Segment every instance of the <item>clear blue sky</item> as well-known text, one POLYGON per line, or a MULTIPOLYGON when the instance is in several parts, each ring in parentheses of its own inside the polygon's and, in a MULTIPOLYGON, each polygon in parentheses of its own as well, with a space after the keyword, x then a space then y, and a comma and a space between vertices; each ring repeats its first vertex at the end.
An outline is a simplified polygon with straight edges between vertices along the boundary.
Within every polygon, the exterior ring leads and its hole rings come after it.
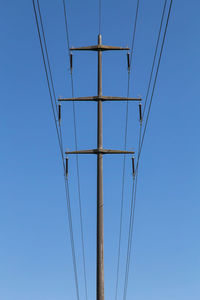
MULTIPOLYGON (((2 1, 0 13, 1 41, 0 72, 1 91, 0 130, 1 146, 0 169, 0 300, 53 300, 76 299, 63 179, 63 174, 50 103, 31 1, 16 1, 2 1)), ((179 300, 200 300, 200 187, 199 183, 200 149, 199 130, 200 126, 199 75, 200 66, 199 1, 183 1, 174 2, 147 133, 141 159, 129 283, 127 300, 179 300)), ((121 192, 122 170, 122 157, 105 157, 104 164, 105 237, 105 299, 114 299, 121 192)), ((145 95, 162 8, 164 1, 141 1, 134 53, 134 65, 131 80, 131 96, 145 95)), ((40 0, 57 96, 71 97, 70 82, 64 26, 62 1, 40 0)), ((80 157, 81 191, 85 237, 89 300, 95 299, 96 215, 96 166, 95 157, 80 157)), ((111 45, 130 46, 134 21, 136 1, 102 0, 102 33, 104 42, 111 45)), ((96 44, 98 28, 98 0, 68 0, 67 5, 69 20, 70 45, 78 46, 96 44)), ((127 84, 126 53, 105 53, 103 63, 103 94, 126 96, 127 84)), ((123 148, 125 113, 125 104, 104 103, 104 147, 118 149, 123 148)), ((75 96, 96 95, 96 58, 94 53, 87 54, 77 53, 74 57, 75 96)), ((78 147, 84 149, 96 146, 96 103, 82 103, 76 105, 77 113, 78 147)), ((81 299, 84 299, 83 271, 82 267, 75 159, 70 157, 69 179, 81 299)), ((131 185, 131 162, 128 158, 126 171, 125 216, 123 225, 122 260, 120 271, 119 300, 122 296, 131 185)), ((63 108, 64 148, 74 149, 72 104, 65 104, 63 108)), ((138 107, 134 102, 129 109, 128 149, 136 149, 138 132, 138 107)))

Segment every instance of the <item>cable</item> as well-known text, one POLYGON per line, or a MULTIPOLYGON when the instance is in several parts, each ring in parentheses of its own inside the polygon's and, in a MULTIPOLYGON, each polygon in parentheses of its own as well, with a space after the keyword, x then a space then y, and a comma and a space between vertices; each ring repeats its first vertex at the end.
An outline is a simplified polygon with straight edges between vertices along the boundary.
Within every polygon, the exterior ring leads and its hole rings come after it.
POLYGON ((162 14, 160 25, 158 36, 156 44, 156 48, 155 49, 153 61, 150 75, 148 86, 146 94, 144 106, 143 113, 143 117, 144 117, 147 101, 149 94, 151 83, 153 75, 154 68, 157 54, 157 52, 159 44, 160 38, 163 22, 164 17, 166 8, 167 0, 165 0, 162 14))
MULTIPOLYGON (((153 72, 155 64, 156 57, 159 43, 162 26, 166 7, 167 0, 165 0, 160 25, 157 41, 154 55, 152 67, 151 71, 150 76, 149 82, 145 99, 145 103, 143 113, 143 117, 144 115, 144 113, 147 102, 148 97, 151 83, 152 79, 153 72)), ((134 214, 133 215, 131 210, 130 223, 129 228, 129 232, 127 256, 127 265, 126 269, 127 269, 125 277, 125 286, 127 286, 127 276, 129 268, 130 254, 131 245, 130 238, 132 234, 134 214)), ((139 153, 141 141, 142 131, 142 126, 140 126, 139 138, 138 149, 138 153, 139 153)), ((138 167, 136 167, 136 185, 135 185, 137 188, 137 174, 138 167)), ((125 287, 124 297, 126 297, 126 289, 125 287)), ((133 203, 133 199, 132 197, 132 201, 133 203)), ((138 163, 138 158, 137 161, 138 163)))
MULTIPOLYGON (((136 173, 135 171, 135 175, 133 179, 132 190, 131 207, 130 212, 131 210, 129 224, 128 245, 127 250, 126 271, 125 274, 124 291, 123 298, 124 300, 126 299, 128 283, 128 279, 130 262, 130 257, 132 245, 132 239, 133 227, 135 215, 136 196, 137 189, 138 175, 138 168, 136 173)), ((142 121, 140 124, 140 128, 138 146, 138 151, 140 146, 141 141, 142 125, 142 121)))
POLYGON ((163 38, 160 53, 158 63, 155 76, 154 82, 151 95, 149 107, 147 113, 147 115, 144 129, 142 138, 139 152, 137 165, 136 166, 136 170, 138 167, 139 161, 143 145, 144 139, 146 132, 148 122, 151 109, 152 102, 154 94, 155 88, 157 82, 157 78, 159 69, 162 56, 165 40, 168 26, 169 20, 171 14, 171 10, 173 2, 173 0, 170 0, 170 4, 169 8, 168 13, 166 24, 163 38))
POLYGON ((38 35, 40 43, 42 55, 43 61, 47 82, 49 93, 50 95, 51 105, 53 113, 54 120, 59 143, 59 147, 63 158, 63 151, 61 142, 59 134, 58 126, 57 123, 55 110, 53 101, 53 97, 51 92, 50 81, 48 75, 47 65, 46 64, 44 51, 43 47, 42 40, 40 32, 39 24, 38 20, 37 13, 35 5, 35 1, 33 0, 32 0, 35 16, 37 28, 38 35))
POLYGON ((137 182, 139 165, 140 157, 144 139, 145 135, 151 107, 152 102, 156 84, 157 80, 158 73, 160 65, 160 63, 163 51, 164 44, 170 16, 171 12, 171 9, 173 0, 171 0, 170 4, 166 23, 160 53, 157 68, 155 77, 149 106, 146 120, 145 124, 145 128, 142 136, 142 129, 140 126, 139 143, 139 148, 137 160, 136 171, 136 177, 135 188, 134 197, 132 193, 132 203, 134 204, 131 204, 132 208, 130 217, 129 232, 129 239, 127 253, 126 271, 125 278, 124 291, 124 295, 123 299, 126 300, 128 281, 130 262, 130 258, 132 243, 133 227, 135 211, 135 207, 137 191, 137 182))
MULTIPOLYGON (((117 268, 116 286, 115 291, 115 300, 117 300, 118 293, 119 275, 120 258, 121 250, 122 227, 123 219, 124 196, 124 194, 125 176, 126 160, 126 156, 124 153, 123 162, 122 181, 122 191, 121 202, 120 217, 119 236, 118 249, 117 268)), ((134 25, 133 33, 131 50, 131 54, 130 69, 128 73, 128 81, 127 94, 127 98, 129 97, 130 89, 130 73, 132 62, 133 49, 134 47, 136 32, 138 16, 139 6, 140 0, 138 0, 137 3, 135 18, 134 25)), ((124 150, 126 150, 127 144, 127 140, 128 120, 128 115, 129 107, 129 103, 127 100, 126 107, 126 116, 125 127, 124 146, 124 150)))
POLYGON ((133 50, 135 42, 136 31, 138 18, 138 14, 139 8, 140 0, 137 0, 137 3, 136 12, 134 26, 133 34, 132 43, 131 50, 131 54, 130 65, 132 62, 133 50))
POLYGON ((67 16, 66 9, 65 0, 63 0, 63 4, 64 14, 65 25, 66 35, 67 43, 68 51, 70 49, 69 36, 68 24, 67 20, 67 16))
POLYGON ((78 280, 76 262, 75 249, 73 233, 73 229, 71 211, 70 199, 69 190, 68 179, 67 181, 66 175, 65 168, 63 150, 62 141, 59 134, 56 117, 55 110, 53 103, 53 99, 51 91, 50 82, 48 75, 43 46, 40 31, 36 8, 34 0, 32 0, 34 11, 37 29, 39 39, 40 43, 43 61, 47 82, 50 97, 53 114, 59 145, 60 151, 61 153, 62 161, 64 172, 64 176, 65 188, 68 211, 68 217, 70 233, 70 237, 72 253, 73 267, 74 267, 75 283, 76 287, 77 299, 79 300, 79 293, 78 280))
MULTIPOLYGON (((123 163, 122 180, 122 189, 121 200, 120 219, 119 234, 118 249, 117 268, 116 286, 115 291, 115 300, 117 300, 118 293, 119 275, 120 258, 121 250, 122 229, 123 217, 124 198, 124 193, 125 175, 126 156, 124 153, 123 159, 123 163)), ((125 131, 125 135, 124 148, 126 151, 127 141, 127 136, 128 118, 128 102, 127 100, 126 107, 126 114, 125 131)), ((129 90, 129 79, 128 81, 128 92, 129 90)))
POLYGON ((38 9, 40 22, 41 26, 42 32, 44 43, 45 49, 47 60, 48 67, 49 71, 50 77, 53 93, 55 103, 55 107, 57 108, 56 99, 55 90, 53 81, 52 72, 51 70, 49 57, 48 53, 46 40, 45 36, 43 23, 41 13, 39 1, 37 0, 38 9))
MULTIPOLYGON (((50 63, 50 61, 48 53, 47 45, 45 35, 43 23, 42 18, 40 7, 39 0, 37 0, 37 4, 38 8, 39 16, 42 32, 43 39, 44 43, 45 50, 47 61, 48 68, 50 76, 50 80, 52 88, 54 100, 55 107, 57 115, 57 119, 58 117, 58 109, 56 99, 55 89, 53 79, 50 63)), ((59 137, 62 149, 63 150, 62 134, 62 130, 59 122, 59 137)), ((62 151, 62 156, 64 160, 64 155, 63 151, 62 151)))
MULTIPOLYGON (((84 272, 84 276, 85 292, 86 300, 88 299, 87 284, 86 268, 85 255, 84 233, 83 229, 83 225, 82 206, 81 200, 80 181, 79 162, 78 154, 76 154, 76 163, 77 173, 78 187, 78 191, 79 211, 81 228, 81 236, 82 250, 83 264, 84 272)), ((70 60, 70 52, 69 33, 68 27, 67 14, 66 9, 65 0, 63 0, 64 17, 65 23, 66 36, 67 44, 69 58, 70 60)), ((76 117, 76 113, 75 104, 73 100, 73 113, 74 127, 75 147, 76 151, 78 150, 77 141, 77 132, 76 117)), ((73 77, 72 68, 70 73, 71 75, 71 82, 72 98, 74 98, 74 90, 73 77)))

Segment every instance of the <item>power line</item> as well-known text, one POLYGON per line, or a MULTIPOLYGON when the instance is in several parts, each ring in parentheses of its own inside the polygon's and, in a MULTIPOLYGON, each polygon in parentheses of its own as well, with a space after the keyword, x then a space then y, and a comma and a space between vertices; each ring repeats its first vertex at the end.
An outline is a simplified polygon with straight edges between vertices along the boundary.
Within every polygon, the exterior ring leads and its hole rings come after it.
MULTIPOLYGON (((172 4, 173 0, 171 0, 169 8, 168 13, 166 24, 161 47, 158 63, 155 76, 154 81, 151 97, 149 106, 144 130, 142 136, 142 128, 140 127, 139 141, 138 158, 137 156, 136 175, 135 190, 132 194, 132 202, 131 207, 132 207, 131 211, 129 227, 129 239, 127 251, 127 255, 126 272, 125 276, 124 293, 124 300, 126 299, 129 272, 130 262, 130 258, 132 243, 133 227, 135 212, 135 207, 137 191, 138 173, 140 157, 143 144, 145 135, 150 112, 154 93, 157 80, 158 73, 160 65, 165 40, 171 11, 172 4)), ((162 20, 163 16, 162 14, 161 22, 162 24, 162 20)), ((160 29, 159 31, 159 36, 160 34, 160 29)), ((153 75, 150 75, 150 79, 151 77, 153 75)), ((166 3, 164 6, 165 11, 165 7, 166 3)), ((148 93, 148 88, 147 91, 148 93)))
MULTIPOLYGON (((47 61, 48 68, 49 72, 51 85, 52 87, 54 102, 56 112, 57 116, 57 120, 58 118, 58 110, 56 97, 54 84, 53 80, 52 71, 51 69, 49 56, 47 46, 45 34, 44 29, 42 17, 40 7, 39 0, 37 0, 38 11, 39 13, 39 18, 42 31, 43 41, 44 41, 44 45, 47 61)), ((59 136, 62 152, 62 156, 64 160, 63 146, 62 137, 62 130, 60 124, 60 122, 58 127, 59 129, 59 136)))
MULTIPOLYGON (((136 176, 133 181, 130 219, 129 230, 129 236, 127 256, 125 280, 124 299, 125 300, 127 291, 131 251, 133 227, 135 212, 135 207, 137 190, 137 186, 139 163, 145 135, 149 118, 152 102, 162 55, 166 34, 173 0, 171 0, 161 48, 158 63, 148 110, 144 130, 142 136, 142 126, 140 126, 140 130, 138 148, 138 153, 136 171, 136 176)), ((56 111, 58 113, 56 102, 55 92, 52 75, 47 48, 43 25, 39 4, 39 1, 37 0, 40 21, 44 43, 45 52, 44 52, 38 19, 34 0, 33 1, 35 15, 38 33, 46 76, 54 119, 61 153, 64 171, 65 169, 63 150, 61 127, 58 128, 56 117, 56 111), (54 98, 55 104, 52 102, 54 98), (45 54, 46 52, 46 61, 45 58, 45 54)), ((73 261, 77 294, 77 298, 79 299, 78 277, 77 274, 75 250, 72 221, 69 191, 69 184, 65 175, 65 186, 68 210, 68 214, 73 261)), ((80 179, 79 170, 78 155, 76 155, 77 170, 78 184, 79 202, 81 226, 82 249, 83 253, 84 275, 85 280, 86 298, 87 300, 86 268, 85 265, 84 238, 83 232, 82 211, 80 188, 80 179)), ((165 3, 163 11, 155 53, 147 92, 143 114, 144 115, 151 84, 158 48, 166 4, 167 0, 165 0, 165 3)), ((123 211, 123 204, 121 205, 120 228, 120 235, 119 240, 117 277, 116 294, 117 299, 119 264, 120 260, 121 238, 122 221, 123 211)), ((131 64, 132 62, 132 56, 133 52, 139 5, 139 0, 138 0, 137 4, 131 52, 131 64)), ((65 19, 67 42, 69 55, 70 57, 69 36, 65 3, 65 1, 63 0, 65 19)), ((77 150, 77 133, 76 118, 75 105, 73 101, 74 129, 76 152, 77 150)), ((127 140, 128 116, 128 102, 127 100, 126 114, 125 137, 125 148, 126 150, 127 140)), ((122 204, 124 201, 124 191, 125 157, 124 158, 123 168, 122 193, 122 204)), ((74 98, 73 74, 71 69, 71 76, 72 98, 74 98)), ((129 95, 130 85, 130 71, 128 77, 128 86, 127 95, 129 95)), ((100 17, 99 19, 99 32, 100 30, 100 17)), ((101 0, 98 2, 101 3, 101 0)))
POLYGON ((171 10, 173 2, 173 0, 170 1, 170 5, 169 7, 167 19, 165 27, 164 34, 161 47, 160 53, 158 61, 158 63, 155 76, 154 82, 151 95, 150 100, 149 108, 148 108, 146 120, 144 129, 142 137, 141 142, 138 159, 136 169, 138 168, 139 161, 143 145, 144 139, 146 132, 148 122, 151 109, 152 102, 155 90, 155 88, 157 81, 158 74, 160 66, 160 64, 162 56, 164 45, 166 37, 167 30, 169 22, 169 19, 171 14, 171 10))
POLYGON ((55 105, 56 109, 57 107, 56 98, 54 85, 53 80, 51 68, 50 63, 48 52, 46 40, 44 29, 42 18, 40 7, 39 1, 38 0, 36 1, 37 3, 39 15, 39 18, 41 26, 43 39, 44 43, 45 51, 47 60, 48 68, 50 76, 51 83, 52 87, 53 93, 55 105))
MULTIPOLYGON (((59 145, 62 161, 64 173, 64 178, 66 197, 68 210, 68 218, 70 233, 70 237, 72 253, 72 257, 74 270, 77 299, 79 300, 79 293, 78 280, 76 262, 75 247, 73 233, 73 228, 71 210, 70 200, 69 189, 68 180, 66 176, 66 172, 64 160, 63 149, 62 140, 59 134, 59 132, 56 118, 56 114, 53 102, 53 98, 51 90, 50 82, 45 58, 40 29, 37 14, 37 12, 34 0, 32 0, 37 29, 39 39, 40 43, 43 61, 47 82, 50 97, 53 114, 59 145)), ((54 85, 52 84, 53 93, 55 92, 54 85)), ((49 70, 51 70, 50 67, 50 63, 48 59, 49 70)), ((45 48, 47 51, 47 46, 45 41, 45 48)), ((50 75, 52 82, 53 83, 52 75, 50 75)), ((38 10, 39 8, 39 4, 38 0, 37 1, 38 5, 38 10)), ((44 35, 44 32, 43 28, 42 26, 42 31, 44 35)), ((40 18, 41 16, 40 12, 39 10, 40 18)))
MULTIPOLYGON (((131 210, 130 220, 129 227, 129 234, 128 241, 127 256, 126 269, 125 278, 125 282, 124 297, 125 299, 126 295, 129 267, 130 260, 131 244, 131 240, 133 229, 134 218, 135 208, 135 201, 134 201, 135 197, 133 193, 132 195, 131 206, 132 207, 134 211, 131 210), (134 206, 133 205, 134 202, 134 206)), ((145 107, 146 107, 148 97, 152 79, 153 72, 155 64, 156 57, 159 43, 160 37, 163 21, 164 16, 166 7, 167 0, 165 0, 160 25, 155 51, 153 61, 149 82, 145 99, 144 111, 145 111, 145 107)), ((139 155, 141 141, 142 135, 142 123, 140 123, 139 139, 138 148, 138 153, 139 155)), ((135 187, 135 189, 137 189, 138 168, 136 166, 136 173, 135 177, 136 181, 135 187)), ((138 158, 137 161, 138 163, 138 158)), ((136 190, 135 192, 136 195, 136 190)), ((144 116, 144 112, 143 113, 144 116)))
POLYGON ((68 52, 70 48, 69 37, 69 32, 68 27, 67 16, 66 7, 65 0, 63 0, 63 4, 64 14, 65 26, 66 34, 67 44, 68 52))
MULTIPOLYGON (((123 160, 122 179, 122 191, 121 200, 120 219, 119 239, 118 245, 118 249, 117 268, 116 284, 115 293, 115 300, 117 300, 118 293, 119 275, 120 258, 121 250, 122 227, 123 219, 124 196, 124 194, 125 176, 126 160, 126 155, 124 155, 123 160)), ((128 66, 128 82, 127 93, 127 97, 129 97, 130 89, 130 72, 132 64, 132 60, 133 50, 135 42, 136 31, 138 18, 138 15, 140 0, 138 0, 137 3, 135 17, 133 33, 131 48, 131 54, 130 69, 128 66)), ((125 127, 124 146, 124 150, 126 150, 127 145, 127 141, 128 121, 129 103, 127 100, 126 107, 126 116, 125 127)))
POLYGON ((145 113, 145 112, 148 98, 151 85, 153 74, 154 69, 156 60, 157 53, 160 39, 162 27, 165 13, 166 8, 167 0, 165 0, 163 10, 160 24, 159 31, 156 44, 156 48, 155 49, 153 61, 151 71, 148 85, 146 94, 144 106, 143 111, 143 118, 145 113))
MULTIPOLYGON (((138 171, 134 176, 133 178, 132 191, 131 203, 130 214, 129 228, 128 241, 127 253, 126 268, 125 276, 124 289, 123 300, 125 300, 126 299, 128 283, 129 269, 130 262, 130 258, 132 242, 132 236, 133 228, 135 213, 136 196, 138 177, 138 171)), ((140 145, 142 127, 142 123, 140 123, 140 131, 139 135, 138 150, 140 145)))
POLYGON ((135 42, 136 31, 138 18, 138 14, 139 8, 140 0, 137 0, 136 12, 134 25, 133 36, 132 40, 131 53, 131 65, 132 63, 133 50, 135 42))
POLYGON ((51 105, 53 113, 54 120, 56 128, 57 136, 58 136, 59 146, 61 153, 63 159, 63 150, 60 138, 57 122, 55 109, 54 105, 53 98, 51 90, 50 80, 49 79, 47 66, 45 58, 45 56, 43 47, 42 40, 40 32, 39 24, 38 20, 37 13, 35 5, 35 2, 36 1, 32 0, 34 11, 36 23, 38 35, 40 43, 42 55, 44 67, 45 69, 45 73, 47 81, 48 88, 51 102, 51 105))
MULTIPOLYGON (((88 299, 87 284, 86 268, 85 253, 84 235, 83 226, 83 222, 82 207, 81 198, 80 181, 79 162, 78 154, 76 154, 76 165, 77 171, 78 191, 79 211, 80 218, 81 232, 82 253, 83 261, 84 276, 85 292, 86 300, 88 299)), ((64 17, 65 23, 65 27, 67 44, 69 59, 70 61, 70 51, 69 34, 67 17, 67 13, 66 9, 65 0, 63 0, 64 17)), ((73 121, 74 126, 74 130, 75 146, 76 151, 78 150, 77 134, 76 115, 75 103, 73 101, 73 117, 74 123, 73 121)), ((72 66, 71 68, 71 73, 70 71, 71 79, 71 84, 72 98, 74 98, 74 83, 73 79, 72 66)))

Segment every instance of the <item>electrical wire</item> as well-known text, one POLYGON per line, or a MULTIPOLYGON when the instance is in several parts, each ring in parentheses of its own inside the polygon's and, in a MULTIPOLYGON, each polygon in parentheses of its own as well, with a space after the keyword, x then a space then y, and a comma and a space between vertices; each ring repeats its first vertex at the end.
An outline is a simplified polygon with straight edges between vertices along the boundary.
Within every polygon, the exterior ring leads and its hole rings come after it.
MULTIPOLYGON (((140 127, 139 141, 139 145, 137 161, 136 170, 135 172, 136 176, 135 188, 134 195, 132 192, 132 202, 131 207, 132 207, 131 211, 129 227, 129 240, 128 242, 127 255, 126 270, 125 277, 124 292, 123 299, 126 300, 128 281, 130 262, 130 257, 132 245, 133 227, 135 211, 135 207, 137 191, 138 173, 140 157, 144 140, 145 135, 148 122, 152 103, 153 98, 159 69, 165 41, 168 25, 171 12, 171 9, 173 0, 171 0, 168 12, 164 33, 159 56, 158 63, 154 80, 154 82, 151 95, 150 102, 146 119, 144 130, 142 136, 142 127, 140 127)), ((165 4, 164 6, 164 11, 165 9, 165 4)), ((160 34, 160 29, 159 31, 159 36, 160 34)), ((148 90, 147 88, 147 92, 149 93, 148 90)), ((162 23, 162 19, 161 17, 161 21, 162 23)), ((150 75, 151 79, 152 75, 150 75)))
MULTIPOLYGON (((76 155, 76 165, 77 171, 78 191, 79 211, 80 218, 81 230, 82 255, 83 259, 84 278, 85 290, 85 294, 86 300, 88 299, 87 284, 86 268, 85 251, 84 235, 83 224, 83 220, 82 207, 81 198, 80 181, 79 162, 79 158, 77 153, 76 155)), ((69 34, 67 17, 67 13, 66 9, 65 0, 63 0, 64 17, 65 23, 65 27, 67 44, 69 60, 70 60, 70 51, 69 34)), ((76 110, 74 100, 73 102, 73 117, 75 143, 75 148, 77 152, 78 149, 77 134, 76 115, 76 110)), ((74 98, 74 85, 72 67, 70 72, 71 78, 71 86, 72 98, 74 98)))
MULTIPOLYGON (((122 189, 121 200, 120 217, 119 234, 117 262, 117 274, 116 279, 115 296, 115 300, 117 300, 118 295, 119 275, 120 259, 121 249, 122 229, 123 217, 124 197, 125 174, 126 162, 126 156, 124 153, 123 160, 122 179, 122 189)), ((140 0, 138 0, 137 3, 135 17, 133 33, 131 47, 131 53, 130 68, 128 72, 128 81, 127 94, 127 98, 129 97, 130 89, 130 72, 132 64, 132 60, 133 50, 135 42, 136 31, 138 18, 138 15, 140 0)), ((126 150, 127 146, 127 141, 128 121, 129 103, 127 100, 126 105, 125 129, 124 144, 124 150, 126 150)))
POLYGON ((63 150, 62 145, 60 138, 58 126, 57 124, 56 113, 54 105, 53 98, 51 90, 50 80, 49 79, 47 66, 45 58, 45 55, 43 47, 42 39, 41 37, 39 24, 37 14, 35 3, 35 2, 36 1, 32 0, 34 11, 36 23, 39 40, 41 48, 42 55, 44 67, 45 69, 45 73, 47 81, 48 88, 50 96, 51 105, 54 119, 57 135, 58 136, 59 146, 61 152, 62 158, 64 158, 63 154, 63 150))
MULTIPOLYGON (((132 237, 133 229, 135 214, 136 196, 137 191, 138 173, 138 168, 136 173, 135 171, 135 174, 133 178, 132 191, 131 204, 130 213, 129 228, 128 241, 127 252, 126 267, 125 276, 124 289, 123 300, 125 300, 126 299, 128 283, 129 270, 130 264, 130 257, 132 245, 132 237)), ((138 151, 140 146, 141 140, 142 126, 142 122, 140 122, 139 140, 138 143, 138 151)))
MULTIPOLYGON (((155 51, 153 60, 152 67, 150 75, 149 82, 146 94, 144 107, 142 119, 143 119, 144 113, 148 98, 151 84, 153 73, 154 68, 157 54, 160 37, 162 28, 163 21, 165 13, 166 8, 167 0, 165 0, 160 25, 155 51)), ((134 212, 133 213, 131 208, 131 214, 130 219, 128 243, 127 252, 126 270, 125 277, 125 285, 124 298, 126 298, 126 294, 128 275, 127 277, 129 270, 130 255, 131 249, 131 238, 133 229, 134 217, 134 212)), ((141 139, 142 135, 142 123, 140 123, 139 139, 138 148, 138 154, 140 150, 141 139)), ((137 173, 138 167, 136 167, 136 174, 135 179, 136 177, 136 182, 135 186, 137 189, 137 181, 138 171, 137 173)), ((132 197, 131 203, 131 207, 133 207, 133 200, 134 202, 134 210, 135 212, 135 202, 133 198, 132 197)), ((138 163, 138 158, 137 161, 138 163)))
MULTIPOLYGON (((55 108, 57 116, 57 120, 58 118, 58 109, 56 97, 54 84, 53 80, 52 71, 51 69, 49 56, 47 46, 45 34, 44 29, 42 17, 40 7, 39 0, 37 0, 37 3, 39 15, 40 24, 41 26, 43 39, 45 52, 46 54, 47 62, 50 78, 50 80, 52 88, 55 108)), ((62 149, 63 150, 62 132, 61 126, 59 122, 59 127, 58 125, 59 131, 59 137, 62 149)), ((62 156, 64 160, 64 155, 63 151, 62 151, 62 156)))
POLYGON ((130 65, 132 62, 133 52, 135 41, 136 31, 137 27, 138 15, 140 0, 137 0, 136 12, 135 17, 134 27, 133 34, 131 49, 131 54, 130 65))
POLYGON ((160 25, 159 31, 157 39, 156 46, 154 54, 152 66, 150 76, 148 85, 146 94, 144 106, 143 111, 143 118, 145 113, 147 102, 149 95, 151 85, 153 74, 154 69, 157 55, 158 48, 161 34, 162 27, 165 13, 166 8, 167 0, 165 0, 162 14, 160 25))
POLYGON ((142 137, 141 141, 140 148, 138 156, 138 162, 137 160, 136 170, 137 170, 142 149, 145 136, 147 128, 147 126, 151 109, 152 103, 153 98, 157 81, 158 74, 160 66, 160 64, 162 56, 164 45, 166 37, 167 29, 168 29, 169 19, 171 14, 171 10, 173 2, 173 0, 170 0, 170 3, 168 12, 167 19, 164 32, 161 48, 157 67, 154 81, 151 95, 150 99, 149 108, 148 108, 146 120, 142 137))
MULTIPOLYGON (((127 270, 125 277, 125 284, 124 299, 126 299, 128 280, 130 261, 130 257, 132 241, 133 223, 134 223, 135 207, 137 188, 138 171, 140 158, 148 122, 158 74, 165 40, 171 11, 172 4, 173 0, 171 0, 166 24, 157 67, 151 97, 142 138, 141 137, 142 132, 140 128, 139 143, 139 148, 136 169, 135 186, 133 182, 132 190, 131 213, 129 231, 130 242, 128 243, 127 270)), ((47 59, 47 64, 45 58, 45 57, 36 9, 34 0, 32 0, 33 4, 37 28, 41 48, 43 60, 47 82, 56 129, 64 170, 65 171, 64 157, 63 150, 61 128, 58 128, 56 116, 57 109, 55 91, 49 59, 41 14, 38 0, 37 1, 40 20, 44 43, 44 46, 47 59), (51 87, 52 86, 53 94, 52 96, 51 87), (54 98, 55 104, 52 102, 54 98), (48 77, 48 71, 50 75, 48 77)), ((79 295, 78 280, 76 264, 75 248, 73 235, 73 231, 69 190, 69 184, 65 175, 65 184, 68 212, 71 244, 76 285, 77 297, 79 300, 79 295)), ((83 251, 84 271, 86 294, 86 300, 87 298, 86 270, 85 265, 84 238, 83 231, 82 212, 80 194, 80 180, 79 171, 78 154, 76 158, 77 163, 78 185, 81 226, 82 245, 83 251)), ((153 61, 151 73, 146 95, 143 115, 144 115, 146 107, 155 64, 161 32, 165 9, 167 0, 165 0, 164 6, 155 53, 153 61)), ((123 204, 121 206, 120 225, 120 233, 118 255, 117 282, 116 289, 116 292, 118 288, 118 279, 119 271, 121 235, 123 210, 123 204)), ((131 62, 132 64, 132 59, 134 44, 137 21, 139 1, 137 3, 136 13, 131 51, 131 62)), ((70 55, 69 37, 66 12, 65 1, 63 0, 65 18, 66 32, 69 55, 70 55)), ((76 119, 75 106, 73 101, 74 128, 76 151, 77 149, 77 132, 76 119)), ((128 102, 127 100, 125 133, 125 148, 126 150, 127 139, 128 117, 128 102)), ((124 193, 125 155, 124 157, 123 169, 122 202, 123 203, 124 193)), ((74 98, 73 76, 71 71, 72 98, 74 98)), ((128 90, 127 94, 129 95, 130 83, 130 72, 128 78, 128 90)), ((101 13, 99 13, 99 34, 101 27, 101 13)), ((116 293, 116 300, 117 298, 117 291, 116 293)), ((101 0, 98 1, 101 3, 101 0)))
MULTIPOLYGON (((74 270, 75 280, 77 299, 80 300, 79 293, 78 280, 76 262, 75 247, 73 233, 73 228, 71 210, 70 199, 69 190, 69 186, 68 181, 66 176, 66 172, 64 160, 63 149, 62 140, 59 134, 59 133, 56 116, 55 108, 53 102, 53 98, 50 83, 52 79, 52 83, 53 83, 52 72, 49 79, 48 71, 46 63, 43 45, 40 30, 35 2, 36 1, 32 0, 37 29, 42 55, 48 87, 50 97, 52 110, 56 129, 59 144, 59 148, 61 153, 63 167, 64 173, 64 179, 66 196, 67 204, 68 218, 70 234, 71 247, 72 251, 72 257, 74 270)), ((54 85, 52 85, 53 93, 55 92, 54 85)), ((47 46, 45 41, 45 48, 47 51, 47 46)), ((48 59, 47 60, 50 68, 50 63, 48 59)), ((39 3, 37 0, 38 4, 38 9, 39 7, 39 3)), ((44 33, 44 31, 42 28, 42 32, 44 33)), ((39 11, 40 16, 41 18, 41 15, 39 11)))
POLYGON ((44 44, 45 51, 46 55, 48 68, 50 76, 50 79, 52 87, 54 99, 55 107, 57 108, 56 98, 54 85, 53 80, 51 68, 50 63, 48 52, 46 40, 44 29, 42 18, 40 7, 39 1, 37 0, 36 0, 38 8, 40 24, 41 24, 42 33, 44 44))

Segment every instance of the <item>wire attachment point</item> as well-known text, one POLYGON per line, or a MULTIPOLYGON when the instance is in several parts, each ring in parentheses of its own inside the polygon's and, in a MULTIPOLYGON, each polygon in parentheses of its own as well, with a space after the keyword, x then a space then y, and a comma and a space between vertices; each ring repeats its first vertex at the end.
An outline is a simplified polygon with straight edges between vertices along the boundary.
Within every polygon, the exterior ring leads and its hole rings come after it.
POLYGON ((139 120, 142 125, 142 119, 143 121, 142 114, 142 105, 143 104, 139 103, 139 120))
POLYGON ((66 172, 65 175, 68 180, 68 157, 66 157, 66 160, 65 171, 66 172))
POLYGON ((72 74, 73 66, 73 55, 74 54, 70 53, 70 70, 72 74))
POLYGON ((130 54, 131 53, 127 52, 127 64, 128 72, 130 72, 130 54))
POLYGON ((58 117, 59 127, 61 124, 61 105, 59 102, 58 107, 58 117))
POLYGON ((132 156, 132 175, 134 179, 135 177, 135 165, 134 156, 132 156))

